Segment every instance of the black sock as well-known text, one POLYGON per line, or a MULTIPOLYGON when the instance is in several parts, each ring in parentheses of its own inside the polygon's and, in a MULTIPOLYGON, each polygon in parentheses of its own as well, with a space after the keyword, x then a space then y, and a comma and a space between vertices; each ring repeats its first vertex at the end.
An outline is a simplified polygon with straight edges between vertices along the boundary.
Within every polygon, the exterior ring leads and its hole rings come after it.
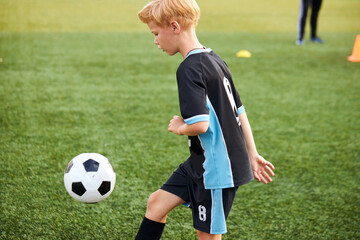
POLYGON ((156 222, 144 217, 137 234, 135 238, 135 240, 159 240, 162 234, 163 230, 165 226, 165 223, 156 222))

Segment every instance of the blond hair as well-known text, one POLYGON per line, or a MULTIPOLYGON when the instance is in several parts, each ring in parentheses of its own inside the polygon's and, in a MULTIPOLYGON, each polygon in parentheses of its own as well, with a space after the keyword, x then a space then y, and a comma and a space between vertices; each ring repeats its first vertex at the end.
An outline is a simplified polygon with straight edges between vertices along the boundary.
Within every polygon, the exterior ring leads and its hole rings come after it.
POLYGON ((184 30, 188 29, 190 27, 196 27, 198 20, 200 16, 200 9, 198 5, 195 0, 153 0, 144 7, 138 14, 139 19, 146 24, 152 21, 157 25, 162 26, 170 25, 171 21, 176 21, 182 26, 184 30))

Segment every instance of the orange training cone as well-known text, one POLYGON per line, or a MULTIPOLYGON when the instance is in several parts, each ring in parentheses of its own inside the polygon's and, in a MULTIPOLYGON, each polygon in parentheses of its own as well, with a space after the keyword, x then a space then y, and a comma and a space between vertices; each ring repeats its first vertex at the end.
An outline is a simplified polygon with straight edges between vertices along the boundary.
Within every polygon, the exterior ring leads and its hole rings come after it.
POLYGON ((360 62, 360 35, 357 35, 354 45, 352 55, 347 58, 349 60, 347 61, 356 62, 360 62))

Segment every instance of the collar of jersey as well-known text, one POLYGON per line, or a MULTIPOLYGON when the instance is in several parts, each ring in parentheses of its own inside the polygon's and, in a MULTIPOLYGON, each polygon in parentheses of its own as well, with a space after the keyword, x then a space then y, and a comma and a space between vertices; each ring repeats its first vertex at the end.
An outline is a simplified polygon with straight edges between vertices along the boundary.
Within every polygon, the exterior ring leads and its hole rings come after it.
POLYGON ((185 58, 185 59, 191 55, 200 53, 205 52, 210 52, 213 50, 209 48, 205 48, 207 49, 195 49, 188 53, 188 54, 185 58))

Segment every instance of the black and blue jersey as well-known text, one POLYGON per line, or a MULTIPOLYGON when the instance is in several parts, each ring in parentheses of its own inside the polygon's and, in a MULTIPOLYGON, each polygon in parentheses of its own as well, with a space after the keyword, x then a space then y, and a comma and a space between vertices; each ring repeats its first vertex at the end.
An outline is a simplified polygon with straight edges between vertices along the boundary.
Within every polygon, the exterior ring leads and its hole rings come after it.
POLYGON ((238 93, 235 88, 229 68, 223 60, 214 52, 210 49, 198 49, 189 53, 185 59, 180 65, 177 71, 177 79, 181 114, 186 124, 192 124, 201 121, 209 121, 209 127, 206 133, 189 138, 190 156, 184 164, 184 166, 194 181, 207 189, 215 189, 235 187, 247 183, 253 179, 252 171, 238 115, 242 113, 244 109, 238 93))

